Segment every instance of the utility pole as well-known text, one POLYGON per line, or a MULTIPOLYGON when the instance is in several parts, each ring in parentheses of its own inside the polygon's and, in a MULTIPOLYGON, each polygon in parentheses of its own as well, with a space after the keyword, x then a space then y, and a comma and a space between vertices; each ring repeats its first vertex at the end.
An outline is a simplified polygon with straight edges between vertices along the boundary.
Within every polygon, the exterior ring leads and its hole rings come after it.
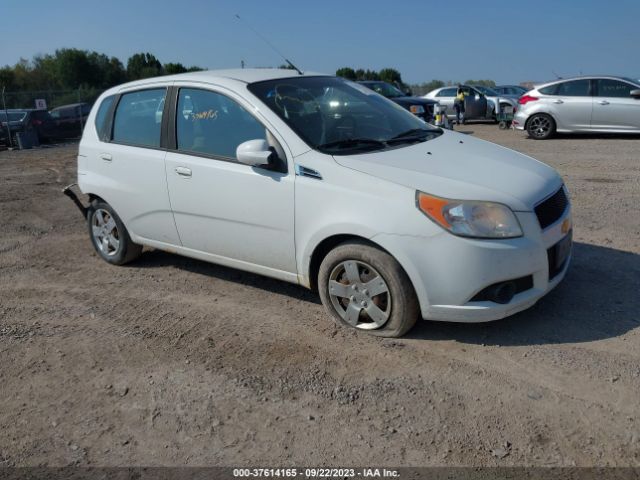
POLYGON ((3 84, 2 90, 2 94, 3 110, 4 108, 7 124, 7 128, 9 143, 9 148, 13 148, 13 141, 11 135, 11 131, 9 121, 9 117, 8 112, 6 107, 5 96, 5 87, 3 84))

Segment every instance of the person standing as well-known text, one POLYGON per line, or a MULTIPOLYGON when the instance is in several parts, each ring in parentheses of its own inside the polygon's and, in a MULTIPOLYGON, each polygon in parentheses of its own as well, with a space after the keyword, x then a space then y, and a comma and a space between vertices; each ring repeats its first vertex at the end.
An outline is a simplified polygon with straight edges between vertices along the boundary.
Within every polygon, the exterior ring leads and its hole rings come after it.
POLYGON ((459 85, 457 90, 456 97, 454 103, 454 107, 456 114, 456 124, 464 124, 464 118, 465 108, 464 103, 466 92, 462 85, 459 85))

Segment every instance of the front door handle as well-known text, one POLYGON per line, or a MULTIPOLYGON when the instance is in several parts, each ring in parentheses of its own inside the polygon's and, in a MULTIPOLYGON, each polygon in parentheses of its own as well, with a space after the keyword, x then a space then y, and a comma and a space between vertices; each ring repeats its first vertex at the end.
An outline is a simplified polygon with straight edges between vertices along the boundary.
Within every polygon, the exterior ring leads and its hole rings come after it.
POLYGON ((552 103, 559 104, 563 104, 564 102, 563 100, 559 99, 556 100, 552 103))
POLYGON ((108 153, 101 153, 99 156, 102 160, 110 162, 112 161, 112 155, 108 153))
POLYGON ((179 166, 175 168, 175 172, 179 175, 185 177, 190 177, 192 176, 192 172, 189 168, 181 166, 179 166))
POLYGON ((602 100, 598 102, 601 105, 608 105, 611 103, 605 100, 602 100))

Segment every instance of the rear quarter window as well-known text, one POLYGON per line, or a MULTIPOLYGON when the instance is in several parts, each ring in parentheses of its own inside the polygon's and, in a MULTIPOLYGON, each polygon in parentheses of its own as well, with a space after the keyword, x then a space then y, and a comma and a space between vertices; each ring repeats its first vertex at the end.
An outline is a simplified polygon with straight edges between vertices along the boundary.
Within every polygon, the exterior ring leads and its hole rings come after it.
POLYGON ((546 95, 555 95, 557 90, 558 85, 556 84, 552 85, 542 88, 541 87, 538 91, 543 94, 546 95))
POLYGON ((120 98, 115 113, 113 123, 113 142, 137 146, 156 148, 160 146, 162 114, 163 114, 161 106, 164 101, 167 88, 136 91, 124 94, 120 98))
POLYGON ((114 102, 115 96, 109 96, 104 99, 100 105, 98 111, 96 115, 95 122, 96 130, 101 141, 109 141, 109 135, 107 122, 108 118, 108 114, 114 102))

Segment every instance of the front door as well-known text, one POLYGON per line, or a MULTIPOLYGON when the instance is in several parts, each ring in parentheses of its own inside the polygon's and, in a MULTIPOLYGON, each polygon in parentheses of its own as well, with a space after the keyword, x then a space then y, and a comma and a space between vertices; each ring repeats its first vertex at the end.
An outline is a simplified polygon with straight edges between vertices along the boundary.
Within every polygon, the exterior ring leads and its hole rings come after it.
POLYGON ((289 174, 285 154, 280 143, 260 122, 241 105, 242 100, 230 93, 196 88, 181 87, 179 91, 176 112, 176 152, 170 151, 166 157, 166 173, 172 209, 182 245, 186 248, 212 255, 222 262, 227 258, 241 264, 258 266, 275 274, 296 274, 294 236, 294 177, 289 174), (238 144, 255 139, 266 139, 279 154, 283 164, 279 171, 248 166, 237 162, 235 153, 238 144))
POLYGON ((631 91, 639 88, 627 83, 619 80, 611 79, 598 79, 596 82, 596 89, 593 107, 592 128, 600 130, 613 130, 640 131, 640 98, 633 98, 630 94, 631 91))
POLYGON ((486 117, 487 107, 487 100, 485 96, 481 93, 477 91, 470 89, 469 94, 465 98, 465 119, 483 119, 486 117))

